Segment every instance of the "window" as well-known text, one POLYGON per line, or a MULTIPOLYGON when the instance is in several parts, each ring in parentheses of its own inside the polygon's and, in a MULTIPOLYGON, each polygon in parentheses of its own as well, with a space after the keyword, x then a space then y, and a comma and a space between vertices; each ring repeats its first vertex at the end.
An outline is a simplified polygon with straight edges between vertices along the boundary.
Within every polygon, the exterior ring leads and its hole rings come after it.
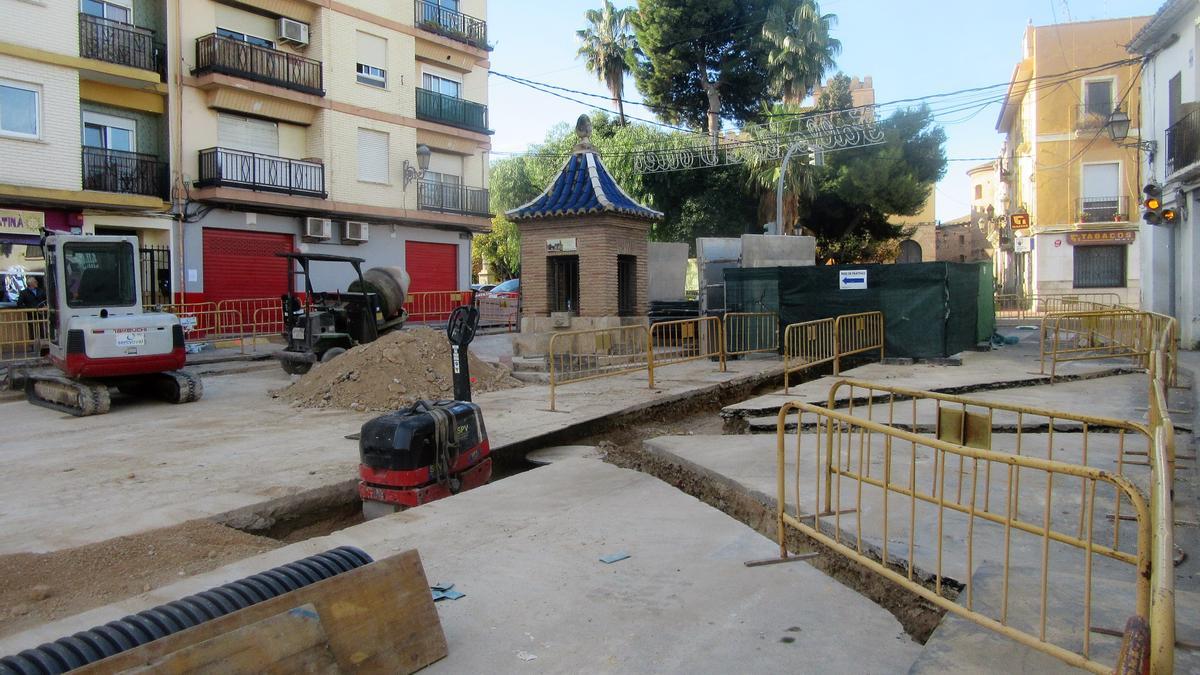
POLYGON ((1117 288, 1126 286, 1126 245, 1075 245, 1074 250, 1074 265, 1073 288, 1117 288))
POLYGON ((136 124, 135 120, 88 112, 83 112, 83 145, 87 147, 130 152, 136 152, 136 124))
POLYGON ((274 49, 274 43, 270 40, 250 35, 240 32, 218 27, 215 32, 219 36, 243 42, 252 45, 270 49, 274 49))
POLYGON ((456 98, 461 98, 461 83, 452 79, 429 73, 423 73, 422 80, 422 85, 424 89, 432 91, 448 96, 456 98))
POLYGON ((279 154, 278 123, 224 113, 218 113, 218 144, 224 148, 274 156, 279 154))
POLYGON ((40 133, 40 113, 39 108, 40 91, 30 85, 11 84, 0 81, 0 134, 17 137, 30 138, 38 138, 40 133))
POLYGON ((379 183, 389 183, 389 137, 387 133, 368 129, 358 128, 358 164, 360 181, 379 183))
POLYGON ((358 82, 364 84, 381 88, 387 88, 387 41, 382 38, 362 32, 357 32, 357 64, 356 69, 358 82))
POLYGON ((126 24, 131 24, 131 9, 128 2, 116 2, 112 0, 81 0, 80 11, 85 14, 126 24))
POLYGON ((1101 116, 1105 118, 1114 110, 1112 93, 1113 85, 1113 80, 1096 80, 1084 82, 1085 109, 1088 115, 1101 116))
POLYGON ((105 243, 69 242, 64 247, 65 277, 68 304, 72 307, 122 307, 134 305, 137 301, 136 294, 134 252, 133 247, 127 242, 105 243))
POLYGON ((637 308, 637 257, 630 255, 617 255, 618 267, 617 281, 618 293, 618 316, 632 316, 636 314, 637 308))
POLYGON ((1117 216, 1121 213, 1120 166, 1116 161, 1109 163, 1085 164, 1082 167, 1082 197, 1080 221, 1085 223, 1114 222, 1118 220, 1117 216))
POLYGON ((977 200, 982 199, 983 191, 983 185, 974 185, 974 198, 977 200))
POLYGON ((579 311, 579 257, 575 255, 556 255, 548 258, 549 273, 548 278, 549 286, 548 293, 551 312, 558 312, 579 311))

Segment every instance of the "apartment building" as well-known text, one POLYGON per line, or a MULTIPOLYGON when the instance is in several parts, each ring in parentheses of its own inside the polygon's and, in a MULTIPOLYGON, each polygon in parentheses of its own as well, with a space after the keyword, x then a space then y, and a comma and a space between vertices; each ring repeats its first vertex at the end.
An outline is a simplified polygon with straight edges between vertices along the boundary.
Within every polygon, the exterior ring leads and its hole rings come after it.
POLYGON ((1147 145, 1144 182, 1161 185, 1164 205, 1178 213, 1175 223, 1142 226, 1140 249, 1147 270, 1143 280, 1143 308, 1174 316, 1179 320, 1181 345, 1194 350, 1200 343, 1200 236, 1197 232, 1200 222, 1196 210, 1200 203, 1196 191, 1200 184, 1200 74, 1194 62, 1200 42, 1196 27, 1200 25, 1200 8, 1195 1, 1172 0, 1166 2, 1130 43, 1130 52, 1146 59, 1141 90, 1141 138, 1147 145))
MULTIPOLYGON (((133 234, 142 242, 150 303, 182 299, 190 302, 274 296, 297 288, 282 250, 333 253, 364 258, 368 265, 404 266, 413 278, 411 291, 453 290, 469 285, 471 236, 490 227, 487 176, 490 135, 487 112, 488 47, 484 0, 0 0, 0 191, 0 271, 18 264, 35 271, 40 265, 34 245, 42 227, 75 232, 133 234)), ((343 290, 351 279, 349 266, 326 265, 314 271, 315 286, 343 290)))
POLYGON ((37 243, 41 230, 137 235, 143 251, 143 284, 147 303, 170 300, 170 252, 173 245, 168 160, 167 95, 163 41, 167 23, 166 0, 64 0, 52 2, 0 0, 0 167, 0 272, 19 267, 31 273, 41 273, 43 265, 37 243))
POLYGON ((995 128, 1005 137, 999 168, 998 198, 1003 226, 993 234, 1001 292, 1023 295, 1112 291, 1125 303, 1138 305, 1141 279, 1138 206, 1142 179, 1137 142, 1113 141, 1107 130, 1115 112, 1127 114, 1136 130, 1140 118, 1138 65, 1123 49, 1148 20, 1147 16, 1131 18, 1028 27, 1022 41, 1023 58, 1016 66, 995 128))
MULTIPOLYGON (((178 40, 172 40, 171 59, 179 65, 178 92, 173 98, 179 120, 177 165, 186 199, 181 249, 188 301, 274 296, 293 288, 287 261, 273 254, 293 250, 357 256, 374 265, 406 267, 412 278, 412 292, 459 289, 469 284, 471 236, 489 228, 487 181, 488 154, 487 81, 488 57, 484 0, 350 0, 334 3, 303 0, 172 0, 180 13, 178 40)), ((314 286, 342 290, 353 279, 349 265, 314 266, 314 286)))

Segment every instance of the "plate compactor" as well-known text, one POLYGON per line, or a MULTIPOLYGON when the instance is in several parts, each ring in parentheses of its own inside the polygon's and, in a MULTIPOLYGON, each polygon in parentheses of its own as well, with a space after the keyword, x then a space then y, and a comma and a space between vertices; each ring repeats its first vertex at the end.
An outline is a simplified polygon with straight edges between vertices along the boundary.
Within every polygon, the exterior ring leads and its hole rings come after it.
POLYGON ((447 333, 451 348, 455 401, 419 401, 408 408, 370 420, 362 426, 360 437, 360 471, 359 494, 363 502, 363 514, 368 519, 388 514, 403 508, 417 506, 486 484, 491 477, 492 463, 487 433, 479 406, 471 402, 468 348, 478 326, 479 315, 476 306, 455 308, 448 322, 447 333))

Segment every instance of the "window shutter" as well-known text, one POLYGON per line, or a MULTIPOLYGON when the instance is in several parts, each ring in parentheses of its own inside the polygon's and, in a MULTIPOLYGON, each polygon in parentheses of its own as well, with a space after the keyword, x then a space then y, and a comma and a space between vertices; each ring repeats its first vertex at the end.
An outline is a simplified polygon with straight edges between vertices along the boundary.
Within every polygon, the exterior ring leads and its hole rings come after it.
POLYGON ((357 36, 357 62, 385 70, 388 68, 387 59, 387 43, 386 39, 358 31, 357 36))
POLYGON ((359 180, 383 183, 389 182, 389 138, 388 133, 359 128, 358 135, 359 180))
POLYGON ((220 146, 225 148, 275 156, 279 156, 278 125, 273 122, 220 113, 218 117, 218 141, 220 146))

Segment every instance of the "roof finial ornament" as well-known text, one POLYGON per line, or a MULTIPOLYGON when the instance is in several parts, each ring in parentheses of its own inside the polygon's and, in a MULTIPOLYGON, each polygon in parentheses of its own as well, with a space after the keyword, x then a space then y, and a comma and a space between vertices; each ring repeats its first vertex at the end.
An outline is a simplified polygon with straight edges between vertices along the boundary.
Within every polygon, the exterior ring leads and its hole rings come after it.
POLYGON ((590 117, 586 114, 581 114, 576 121, 575 132, 580 141, 572 148, 576 154, 588 152, 595 152, 595 148, 592 144, 590 140, 593 128, 590 117))

